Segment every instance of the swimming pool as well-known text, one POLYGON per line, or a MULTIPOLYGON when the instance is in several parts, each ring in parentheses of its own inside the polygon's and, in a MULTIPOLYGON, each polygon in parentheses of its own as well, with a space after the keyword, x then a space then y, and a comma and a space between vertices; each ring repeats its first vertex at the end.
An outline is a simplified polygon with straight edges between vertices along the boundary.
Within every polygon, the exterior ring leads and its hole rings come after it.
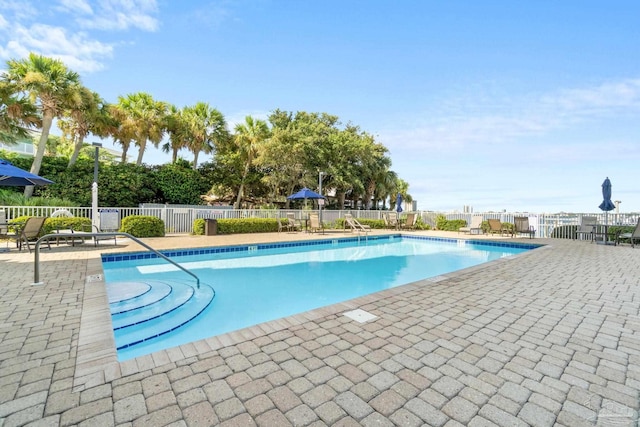
POLYGON ((336 303, 383 290, 451 272, 533 249, 536 245, 399 236, 376 236, 365 240, 353 238, 182 250, 164 253, 201 277, 203 284, 200 290, 194 290, 184 272, 149 254, 110 254, 102 257, 109 298, 112 303, 112 317, 119 360, 124 360, 160 350, 336 303), (158 308, 155 301, 171 308, 158 308), (151 328, 152 332, 139 332, 145 328, 151 328), (146 315, 152 320, 143 320, 146 315))

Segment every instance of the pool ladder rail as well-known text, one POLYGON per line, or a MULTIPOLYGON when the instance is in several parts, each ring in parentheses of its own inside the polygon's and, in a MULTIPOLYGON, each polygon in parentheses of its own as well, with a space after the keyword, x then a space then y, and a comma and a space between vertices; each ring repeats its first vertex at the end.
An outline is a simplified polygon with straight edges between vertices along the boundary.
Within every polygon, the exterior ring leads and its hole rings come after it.
MULTIPOLYGON (((74 233, 74 237, 112 237, 121 236, 129 238, 171 264, 182 270, 191 276, 196 279, 196 287, 200 289, 200 279, 197 275, 155 249, 128 233, 122 232, 80 232, 74 233)), ((44 283, 39 281, 39 263, 40 245, 44 242, 55 238, 59 238, 59 234, 48 234, 39 238, 36 243, 34 253, 34 280, 33 285, 43 285, 44 283)))

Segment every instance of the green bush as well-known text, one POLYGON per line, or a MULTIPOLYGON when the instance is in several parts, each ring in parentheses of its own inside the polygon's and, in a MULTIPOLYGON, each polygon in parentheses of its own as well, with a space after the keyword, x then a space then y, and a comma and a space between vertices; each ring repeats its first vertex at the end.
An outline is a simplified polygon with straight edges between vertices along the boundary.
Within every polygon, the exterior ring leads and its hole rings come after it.
POLYGON ((90 231, 92 222, 90 218, 80 217, 49 217, 45 222, 43 228, 44 234, 49 234, 54 232, 59 229, 72 229, 78 231, 90 231))
POLYGON ((165 227, 164 223, 161 219, 152 216, 132 215, 122 219, 121 227, 119 231, 127 233, 139 238, 150 237, 164 237, 165 233, 165 227))
MULTIPOLYGON (((356 218, 359 223, 363 225, 368 225, 372 229, 384 229, 385 225, 384 220, 380 220, 360 218, 356 218)), ((337 218, 333 225, 337 229, 344 229, 344 222, 345 224, 344 218, 337 218)))
POLYGON ((447 231, 458 231, 462 227, 466 226, 466 221, 461 219, 457 220, 449 220, 443 215, 438 215, 436 219, 436 226, 438 230, 447 231))
MULTIPOLYGON (((217 234, 234 234, 251 233, 274 232, 278 232, 278 226, 276 218, 245 218, 241 219, 221 219, 217 220, 217 234)), ((205 219, 196 219, 193 224, 193 234, 198 235, 204 235, 205 227, 205 219)), ((286 225, 286 219, 281 219, 282 223, 286 225)))

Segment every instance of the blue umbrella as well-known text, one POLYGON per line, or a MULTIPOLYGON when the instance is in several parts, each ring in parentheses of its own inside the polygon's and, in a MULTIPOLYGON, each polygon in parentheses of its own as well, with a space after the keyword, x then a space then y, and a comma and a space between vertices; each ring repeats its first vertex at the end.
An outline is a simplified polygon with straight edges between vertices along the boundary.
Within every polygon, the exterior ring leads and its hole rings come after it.
POLYGON ((0 159, 0 186, 20 186, 41 185, 45 185, 53 183, 53 181, 47 179, 31 173, 12 165, 11 163, 3 159, 0 159))
POLYGON ((615 205, 611 201, 612 194, 611 183, 608 176, 603 183, 602 186, 603 202, 599 206, 600 210, 607 212, 615 209, 615 205))
POLYGON ((305 187, 299 191, 287 197, 287 199, 295 200, 296 199, 324 199, 324 196, 321 195, 305 187))
POLYGON ((400 214, 403 210, 401 206, 402 202, 402 196, 399 192, 397 195, 396 206, 396 211, 400 214))

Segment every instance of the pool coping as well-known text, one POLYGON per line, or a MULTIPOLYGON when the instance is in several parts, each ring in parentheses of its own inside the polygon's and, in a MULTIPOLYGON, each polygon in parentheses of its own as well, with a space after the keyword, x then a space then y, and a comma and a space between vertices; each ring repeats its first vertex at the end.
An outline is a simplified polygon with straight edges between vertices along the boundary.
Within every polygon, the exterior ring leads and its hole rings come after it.
MULTIPOLYGON (((534 249, 552 248, 549 244, 491 241, 396 234, 390 236, 413 239, 445 241, 506 247, 516 247, 531 246, 528 251, 476 265, 442 275, 421 280, 297 314, 265 322, 245 328, 174 347, 120 362, 117 358, 117 353, 102 264, 105 253, 98 258, 88 259, 78 344, 77 357, 73 385, 74 392, 101 385, 119 378, 166 364, 183 360, 272 333, 300 325, 304 323, 358 308, 364 308, 367 304, 415 290, 420 287, 471 273, 476 270, 488 268, 498 263, 507 262, 534 253, 534 249)), ((307 240, 298 242, 278 242, 266 244, 231 245, 235 247, 264 246, 272 248, 281 243, 281 247, 300 246, 307 242, 323 242, 330 245, 331 240, 307 240)), ((338 240, 359 240, 355 236, 338 240)), ((389 238, 384 236, 370 236, 375 238, 389 238)), ((163 252, 175 252, 180 250, 168 250, 163 252)), ((128 254, 145 254, 133 252, 128 254)))

